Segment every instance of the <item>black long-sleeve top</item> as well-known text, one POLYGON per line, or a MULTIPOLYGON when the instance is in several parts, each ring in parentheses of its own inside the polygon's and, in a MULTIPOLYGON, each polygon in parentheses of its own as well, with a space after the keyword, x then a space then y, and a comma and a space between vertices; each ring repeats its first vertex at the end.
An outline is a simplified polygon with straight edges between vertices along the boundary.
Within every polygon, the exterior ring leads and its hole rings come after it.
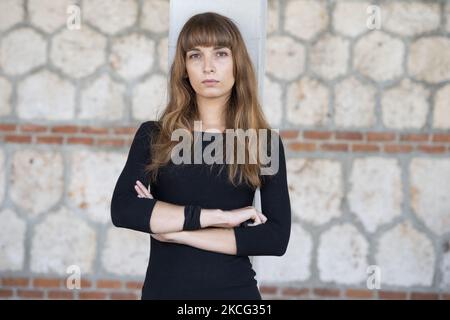
MULTIPOLYGON (((150 257, 141 298, 181 299, 244 298, 252 298, 252 293, 244 288, 256 287, 255 274, 248 256, 272 255, 280 256, 285 253, 290 236, 291 220, 291 213, 286 174, 286 164, 283 143, 278 134, 279 143, 279 169, 274 175, 267 176, 263 175, 263 184, 260 189, 261 195, 261 211, 268 219, 266 223, 249 227, 239 226, 233 228, 236 242, 237 251, 236 255, 223 254, 176 243, 161 242, 151 237, 150 257)), ((138 198, 134 186, 138 179, 145 185, 149 185, 149 177, 144 171, 144 166, 151 161, 150 144, 157 129, 156 121, 148 121, 141 124, 134 137, 126 163, 116 183, 111 202, 111 216, 113 225, 151 234, 150 221, 155 203, 159 200, 178 205, 194 204, 209 209, 231 210, 252 205, 255 191, 244 183, 234 187, 229 180, 227 170, 219 170, 219 164, 210 165, 205 163, 174 165, 171 160, 168 165, 161 167, 159 171, 156 184, 151 183, 150 188, 153 198, 138 198)), ((213 141, 201 141, 202 149, 213 141)), ((207 133, 213 135, 226 133, 207 133)))

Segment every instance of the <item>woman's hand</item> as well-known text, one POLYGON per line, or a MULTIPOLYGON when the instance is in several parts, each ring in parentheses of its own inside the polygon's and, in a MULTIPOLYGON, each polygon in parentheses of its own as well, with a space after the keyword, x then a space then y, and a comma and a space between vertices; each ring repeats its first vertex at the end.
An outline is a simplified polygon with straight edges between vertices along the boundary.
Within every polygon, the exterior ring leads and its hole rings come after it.
POLYGON ((138 194, 137 197, 142 198, 153 198, 153 197, 149 190, 138 180, 136 181, 135 190, 136 190, 138 194))
MULTIPOLYGON (((137 180, 135 186, 134 186, 137 193, 137 197, 142 198, 153 198, 152 194, 150 192, 139 180, 137 180)), ((174 242, 175 240, 175 232, 171 233, 153 234, 150 235, 154 238, 159 241, 164 242, 174 242)))
POLYGON ((233 210, 223 211, 223 213, 226 217, 227 222, 218 226, 218 227, 231 228, 238 226, 242 223, 248 220, 254 220, 246 226, 254 226, 267 222, 267 217, 252 206, 248 206, 241 208, 235 209, 233 210))

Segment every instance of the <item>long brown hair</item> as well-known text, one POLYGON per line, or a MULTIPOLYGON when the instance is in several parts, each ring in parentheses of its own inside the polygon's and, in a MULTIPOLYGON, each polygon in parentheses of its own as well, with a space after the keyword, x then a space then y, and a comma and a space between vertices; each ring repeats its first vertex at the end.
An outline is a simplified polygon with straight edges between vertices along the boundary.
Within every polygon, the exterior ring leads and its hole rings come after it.
MULTIPOLYGON (((145 167, 145 171, 150 173, 150 180, 156 184, 158 169, 169 162, 172 148, 179 142, 171 140, 171 135, 174 130, 179 128, 186 129, 193 137, 194 121, 200 119, 196 101, 196 94, 187 77, 186 66, 186 53, 191 49, 197 46, 215 46, 226 47, 231 50, 233 59, 233 70, 235 82, 227 102, 226 117, 226 128, 238 129, 255 129, 257 134, 257 141, 260 142, 259 129, 271 129, 263 113, 258 98, 257 82, 255 72, 244 42, 239 30, 232 20, 222 15, 212 12, 206 12, 192 16, 185 24, 178 37, 174 59, 170 69, 170 77, 168 89, 169 101, 164 111, 157 121, 158 128, 151 145, 152 162, 145 167)), ((261 164, 258 156, 257 163, 230 163, 228 167, 228 177, 231 183, 236 186, 235 176, 239 175, 238 183, 244 182, 254 189, 261 186, 260 168, 261 164)), ((247 144, 238 138, 238 143, 244 143, 246 158, 249 152, 247 144)))

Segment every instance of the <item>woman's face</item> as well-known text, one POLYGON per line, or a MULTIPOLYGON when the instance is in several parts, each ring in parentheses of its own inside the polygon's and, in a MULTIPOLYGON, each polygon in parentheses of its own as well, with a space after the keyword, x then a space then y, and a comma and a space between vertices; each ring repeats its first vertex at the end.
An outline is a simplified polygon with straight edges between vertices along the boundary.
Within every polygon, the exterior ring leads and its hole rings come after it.
POLYGON ((215 98, 229 95, 233 86, 235 81, 233 73, 233 59, 231 49, 224 47, 196 47, 186 53, 186 68, 190 83, 197 94, 205 98, 215 98), (216 80, 213 82, 206 82, 206 80, 216 80))

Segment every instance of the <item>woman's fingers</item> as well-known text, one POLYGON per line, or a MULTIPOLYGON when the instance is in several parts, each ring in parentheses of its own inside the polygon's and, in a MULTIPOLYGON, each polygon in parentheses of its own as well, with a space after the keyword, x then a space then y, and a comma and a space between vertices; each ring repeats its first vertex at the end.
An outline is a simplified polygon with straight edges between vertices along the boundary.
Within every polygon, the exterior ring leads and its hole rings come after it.
POLYGON ((141 198, 145 197, 145 195, 141 189, 136 185, 134 187, 137 193, 137 197, 141 198))
POLYGON ((138 180, 137 179, 136 184, 142 191, 146 196, 150 196, 150 193, 146 187, 138 180))
POLYGON ((267 221, 267 218, 263 213, 259 212, 258 213, 263 224, 264 223, 267 221))
POLYGON ((248 225, 255 225, 259 224, 264 223, 267 221, 267 217, 261 212, 260 212, 257 210, 252 206, 248 206, 245 208, 251 208, 255 211, 257 216, 258 216, 258 220, 254 221, 254 223, 248 225))
POLYGON ((254 226, 258 225, 262 223, 258 215, 255 215, 255 218, 253 223, 248 224, 248 226, 254 226))
POLYGON ((257 212, 255 209, 251 217, 252 220, 253 218, 254 222, 249 224, 247 225, 249 226, 253 226, 258 225, 262 223, 260 217, 257 212))
POLYGON ((148 189, 138 180, 136 182, 135 188, 138 193, 138 197, 140 197, 153 198, 153 197, 148 189))
POLYGON ((252 223, 248 224, 248 226, 254 226, 265 223, 268 220, 266 216, 260 212, 255 209, 255 216, 252 216, 252 219, 255 221, 252 223))

